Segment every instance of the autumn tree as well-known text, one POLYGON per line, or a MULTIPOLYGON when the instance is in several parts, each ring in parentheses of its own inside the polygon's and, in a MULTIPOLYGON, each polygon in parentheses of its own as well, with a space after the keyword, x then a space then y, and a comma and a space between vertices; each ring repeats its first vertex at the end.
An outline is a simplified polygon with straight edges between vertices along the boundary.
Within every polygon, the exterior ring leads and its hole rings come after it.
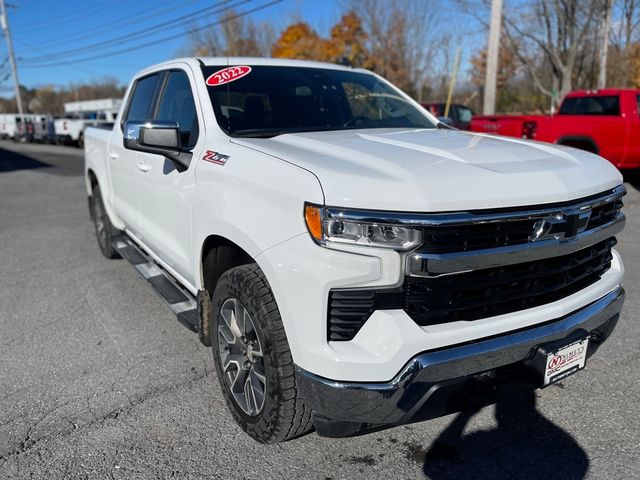
POLYGON ((373 64, 369 53, 365 45, 367 38, 367 33, 364 31, 361 18, 354 11, 350 11, 342 16, 339 22, 333 26, 330 32, 330 38, 324 42, 324 46, 325 52, 324 57, 331 61, 338 62, 345 61, 350 65, 361 68, 371 68, 373 64))
POLYGON ((327 55, 326 40, 322 39, 306 22, 297 22, 288 26, 283 30, 278 39, 271 49, 271 53, 274 58, 282 58, 323 61, 327 59, 327 55))

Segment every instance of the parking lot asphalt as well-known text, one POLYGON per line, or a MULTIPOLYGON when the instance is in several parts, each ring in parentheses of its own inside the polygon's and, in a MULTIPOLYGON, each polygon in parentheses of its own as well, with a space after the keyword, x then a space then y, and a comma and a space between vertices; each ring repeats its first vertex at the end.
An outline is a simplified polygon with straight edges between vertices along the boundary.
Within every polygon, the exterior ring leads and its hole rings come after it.
POLYGON ((100 255, 89 218, 82 174, 83 153, 76 148, 38 145, 20 145, 0 141, 0 478, 297 478, 330 479, 385 478, 478 479, 485 478, 628 479, 640 476, 640 329, 637 324, 640 307, 640 182, 627 183, 626 212, 629 221, 618 246, 626 265, 627 302, 616 331, 583 372, 541 392, 515 389, 495 406, 348 439, 322 439, 314 433, 283 444, 268 446, 257 444, 236 427, 225 406, 215 376, 210 350, 199 344, 196 336, 178 323, 173 313, 125 260, 107 260, 100 255))

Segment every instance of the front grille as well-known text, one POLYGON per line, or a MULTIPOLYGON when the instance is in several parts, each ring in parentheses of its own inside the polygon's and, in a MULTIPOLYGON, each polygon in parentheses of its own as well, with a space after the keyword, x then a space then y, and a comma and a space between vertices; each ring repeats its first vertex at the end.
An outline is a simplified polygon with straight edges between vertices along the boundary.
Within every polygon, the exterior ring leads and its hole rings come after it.
POLYGON ((420 247, 419 252, 430 253, 447 253, 486 249, 527 243, 535 225, 536 219, 530 220, 509 221, 481 224, 473 224, 449 226, 428 227, 423 229, 424 244, 420 247))
POLYGON ((422 326, 462 320, 474 320, 504 314, 553 302, 572 294, 596 282, 610 268, 612 257, 611 249, 617 241, 612 238, 592 246, 567 255, 530 262, 451 275, 432 278, 406 277, 404 309, 411 318, 422 326))
POLYGON ((374 310, 403 309, 419 325, 424 326, 459 321, 471 321, 531 308, 556 301, 579 291, 596 282, 611 266, 612 256, 611 249, 617 243, 614 237, 592 246, 566 255, 530 262, 430 278, 408 277, 400 289, 360 290, 332 290, 329 296, 328 323, 328 339, 334 341, 346 341, 353 339, 374 310))
POLYGON ((421 229, 423 236, 421 245, 407 255, 405 268, 406 276, 401 287, 392 289, 334 290, 330 291, 327 318, 327 339, 334 341, 351 341, 375 310, 403 309, 420 327, 460 321, 473 321, 528 309, 560 300, 597 282, 610 267, 613 257, 611 249, 616 243, 615 235, 623 228, 625 219, 622 211, 625 188, 620 186, 599 194, 571 201, 533 206, 459 212, 400 214, 392 212, 338 211, 329 213, 372 223, 398 223, 421 229))
MULTIPOLYGON (((552 206, 547 214, 543 214, 538 217, 520 220, 508 219, 483 223, 479 222, 464 223, 457 225, 442 225, 423 228, 423 245, 416 251, 420 253, 440 254, 488 249, 524 244, 528 243, 536 222, 553 212, 552 206)), ((619 199, 592 208, 589 221, 585 229, 590 230, 606 224, 613 221, 623 207, 623 201, 619 199)), ((558 206, 558 211, 562 210, 562 206, 558 206)))
POLYGON ((620 199, 594 208, 592 210, 591 216, 587 225, 587 230, 599 227, 614 220, 623 206, 623 201, 620 199))

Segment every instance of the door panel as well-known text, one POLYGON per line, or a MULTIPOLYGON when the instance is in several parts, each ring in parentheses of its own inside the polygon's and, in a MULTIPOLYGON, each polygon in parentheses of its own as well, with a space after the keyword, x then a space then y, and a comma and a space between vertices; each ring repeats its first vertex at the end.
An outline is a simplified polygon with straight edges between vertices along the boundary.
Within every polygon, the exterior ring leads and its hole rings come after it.
MULTIPOLYGON (((123 145, 123 135, 121 128, 115 127, 110 139, 109 148, 109 166, 111 174, 112 188, 112 204, 117 214, 123 221, 128 229, 137 235, 140 225, 138 190, 138 183, 137 178, 138 174, 137 163, 139 156, 137 152, 125 149, 123 145)), ((150 120, 154 100, 161 78, 160 74, 154 74, 137 80, 132 90, 130 102, 123 116, 123 123, 129 120, 150 120)))
POLYGON ((159 155, 140 153, 138 158, 142 164, 138 172, 139 200, 141 219, 141 235, 144 243, 178 273, 191 282, 195 282, 191 259, 191 235, 192 231, 191 216, 195 184, 195 164, 202 145, 199 133, 202 128, 192 93, 193 89, 189 72, 181 70, 172 70, 168 73, 158 105, 154 120, 176 121, 180 128, 183 147, 193 153, 190 167, 185 171, 179 172, 172 163, 163 156, 159 155))

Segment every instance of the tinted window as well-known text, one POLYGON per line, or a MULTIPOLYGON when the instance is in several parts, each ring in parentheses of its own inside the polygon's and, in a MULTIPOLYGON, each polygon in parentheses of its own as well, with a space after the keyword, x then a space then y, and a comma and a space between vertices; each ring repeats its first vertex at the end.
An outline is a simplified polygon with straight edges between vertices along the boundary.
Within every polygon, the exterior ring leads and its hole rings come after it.
POLYGON ((619 96, 591 96, 589 97, 574 97, 566 98, 562 104, 560 109, 559 114, 564 115, 591 115, 616 116, 620 114, 619 105, 619 96))
POLYGON ((182 140, 182 144, 187 147, 193 147, 197 140, 198 126, 194 99, 188 77, 184 71, 171 71, 167 79, 159 105, 156 120, 177 122, 180 129, 182 140))
POLYGON ((472 118, 472 112, 469 108, 460 106, 456 106, 455 109, 458 117, 458 121, 462 123, 470 123, 472 118))
POLYGON ((141 79, 136 82, 128 109, 126 120, 142 121, 149 120, 152 114, 151 110, 153 100, 160 76, 160 74, 155 74, 141 79))
MULTIPOLYGON (((411 104, 397 91, 373 75, 355 71, 297 67, 253 66, 250 73, 238 79, 222 85, 207 86, 218 123, 222 129, 233 135, 268 137, 286 133, 367 128, 431 128, 435 127, 420 109, 411 104)), ((224 67, 203 67, 205 79, 224 67)))

